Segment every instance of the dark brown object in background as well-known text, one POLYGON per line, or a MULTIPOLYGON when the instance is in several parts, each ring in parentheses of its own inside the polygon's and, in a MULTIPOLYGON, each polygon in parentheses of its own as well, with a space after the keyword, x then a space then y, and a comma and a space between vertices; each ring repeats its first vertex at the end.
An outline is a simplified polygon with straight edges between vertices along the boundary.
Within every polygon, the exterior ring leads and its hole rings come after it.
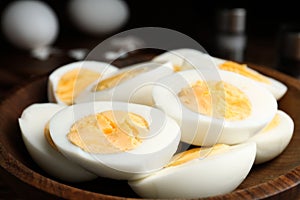
POLYGON ((290 24, 286 24, 281 27, 278 38, 279 42, 278 47, 278 62, 277 64, 278 70, 282 71, 282 72, 294 77, 300 79, 300 25, 290 24))

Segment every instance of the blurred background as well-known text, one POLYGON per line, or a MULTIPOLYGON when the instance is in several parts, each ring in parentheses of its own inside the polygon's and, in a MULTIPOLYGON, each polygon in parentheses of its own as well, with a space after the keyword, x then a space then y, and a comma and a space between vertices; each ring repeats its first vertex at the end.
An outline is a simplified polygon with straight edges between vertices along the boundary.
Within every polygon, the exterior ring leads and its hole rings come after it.
MULTIPOLYGON (((196 0, 174 1, 163 1, 153 0, 149 1, 127 0, 46 0, 42 0, 53 13, 56 18, 57 30, 51 36, 49 32, 42 33, 52 40, 45 43, 45 46, 53 46, 57 50, 49 54, 32 54, 35 47, 19 39, 28 33, 38 33, 37 27, 33 24, 38 20, 47 19, 42 17, 46 12, 38 12, 33 5, 32 13, 40 14, 41 18, 35 16, 23 17, 19 14, 25 12, 23 8, 7 11, 10 4, 16 1, 8 0, 0 0, 1 29, 0 34, 0 100, 10 93, 13 88, 24 83, 31 78, 48 73, 62 65, 80 58, 84 52, 90 50, 105 39, 119 32, 140 27, 162 27, 178 31, 191 37, 199 43, 212 55, 241 62, 252 63, 277 70, 299 79, 300 41, 299 37, 300 13, 296 1, 288 0, 275 2, 255 1, 209 1, 205 2, 196 0), (86 16, 90 15, 93 19, 93 14, 90 10, 89 3, 94 9, 96 21, 86 22, 86 16), (65 53, 75 49, 80 51, 72 55, 65 53), (107 2, 111 5, 103 9, 102 4, 107 2), (25 27, 25 32, 21 32, 17 27, 25 27), (98 24, 101 19, 103 24, 98 24), (70 8, 73 13, 70 15, 70 8)), ((0 180, 0 199, 14 199, 14 192, 0 180)), ((45 20, 44 24, 47 30, 49 24, 45 20)), ((49 31, 54 30, 50 27, 49 31)))
MULTIPOLYGON (((230 59, 242 62, 251 62, 268 67, 275 68, 293 76, 295 72, 284 68, 280 68, 281 62, 281 55, 284 54, 281 42, 282 36, 286 32, 287 26, 297 27, 300 23, 300 13, 295 1, 290 0, 274 2, 270 3, 262 1, 251 1, 247 2, 235 1, 209 1, 204 4, 200 1, 194 0, 178 1, 174 2, 153 0, 149 1, 126 0, 118 1, 107 1, 112 3, 109 9, 101 10, 101 2, 105 2, 105 0, 98 0, 98 5, 100 9, 94 17, 103 19, 103 15, 109 14, 104 19, 103 31, 91 34, 86 27, 79 28, 78 23, 84 23, 85 17, 84 11, 90 14, 88 6, 86 7, 80 4, 88 5, 97 0, 90 0, 79 3, 75 0, 67 0, 63 1, 55 0, 42 0, 54 13, 57 18, 58 26, 57 34, 51 43, 51 45, 61 49, 76 49, 85 48, 90 49, 106 38, 116 33, 126 30, 139 27, 163 27, 178 31, 191 37, 202 45, 211 55, 230 59), (238 16, 232 13, 227 16, 227 21, 222 19, 226 18, 226 12, 224 16, 224 10, 236 9, 237 8, 243 8, 242 16, 238 16), (227 44, 235 46, 230 48, 239 48, 233 52, 222 52, 227 44), (109 30, 109 24, 115 23, 114 27, 109 30), (73 7, 73 13, 70 17, 70 7, 73 7), (239 31, 229 32, 232 28, 239 31), (222 18, 217 18, 223 11, 222 18), (236 53, 240 51, 239 55, 231 55, 236 53), (237 20, 239 24, 234 24, 237 20)), ((4 91, 12 85, 19 82, 20 77, 28 77, 51 71, 56 67, 70 61, 70 57, 57 53, 52 55, 46 59, 40 60, 28 55, 28 49, 25 50, 16 46, 7 35, 14 35, 14 39, 18 39, 18 30, 11 34, 15 29, 10 27, 12 23, 8 20, 7 27, 13 29, 5 34, 3 28, 3 17, 8 5, 15 1, 7 0, 0 0, 0 13, 2 16, 2 30, 0 33, 0 45, 1 55, 0 78, 1 90, 4 91)), ((31 20, 22 19, 20 24, 34 31, 35 27, 30 25, 31 20)), ((19 23, 18 19, 13 19, 15 24, 19 23)), ((91 22, 92 29, 96 26, 91 22)), ((98 6, 91 6, 95 8, 98 6)))
MULTIPOLYGON (((137 27, 152 26, 164 27, 177 30, 190 36, 201 42, 206 42, 206 38, 202 38, 204 33, 212 32, 215 24, 214 19, 218 10, 232 8, 245 8, 247 11, 247 17, 246 21, 247 27, 247 32, 249 35, 258 36, 274 37, 278 33, 280 26, 287 24, 299 23, 300 19, 300 14, 298 11, 298 7, 296 2, 291 0, 268 3, 264 1, 218 1, 208 1, 204 3, 196 0, 190 0, 173 2, 156 0, 148 1, 124 0, 129 9, 129 18, 124 27, 119 31, 137 27)), ((52 7, 59 18, 60 24, 60 37, 64 37, 67 34, 77 34, 78 30, 74 28, 70 22, 66 11, 69 0, 60 1, 58 0, 42 0, 52 7)), ((13 1, 11 0, 0 0, 0 12, 3 12, 5 6, 13 1)))

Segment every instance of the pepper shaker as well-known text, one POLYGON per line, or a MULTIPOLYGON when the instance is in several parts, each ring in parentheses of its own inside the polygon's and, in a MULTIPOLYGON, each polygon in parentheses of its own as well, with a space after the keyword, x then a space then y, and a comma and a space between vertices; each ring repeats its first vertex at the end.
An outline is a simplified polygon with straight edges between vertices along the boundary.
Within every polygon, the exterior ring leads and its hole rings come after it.
POLYGON ((234 8, 232 9, 223 9, 218 11, 216 17, 216 25, 215 50, 216 56, 222 58, 241 62, 244 58, 244 54, 246 45, 246 37, 245 33, 246 23, 246 9, 242 8, 234 8))

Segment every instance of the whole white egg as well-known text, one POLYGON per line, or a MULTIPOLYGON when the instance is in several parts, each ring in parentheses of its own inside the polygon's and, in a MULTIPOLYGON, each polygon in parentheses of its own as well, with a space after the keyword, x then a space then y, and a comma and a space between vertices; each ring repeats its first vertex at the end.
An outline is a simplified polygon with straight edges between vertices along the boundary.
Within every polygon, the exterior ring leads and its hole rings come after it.
POLYGON ((3 13, 1 21, 2 23, 2 29, 4 34, 9 41, 10 42, 17 47, 24 49, 29 50, 40 48, 50 45, 54 42, 57 37, 59 30, 59 26, 57 17, 55 13, 50 6, 43 2, 39 1, 29 0, 23 1, 15 1, 8 5, 5 9, 3 13))
POLYGON ((75 26, 83 32, 94 35, 99 35, 111 33, 119 29, 126 23, 129 16, 129 10, 127 4, 122 0, 84 0, 86 1, 78 0, 71 0, 68 5, 68 12, 71 20, 75 26))
POLYGON ((176 122, 161 111, 152 107, 143 105, 120 102, 113 102, 97 101, 87 103, 75 104, 64 109, 52 117, 50 121, 50 134, 55 144, 63 155, 99 176, 117 179, 130 179, 139 177, 151 172, 161 169, 164 165, 168 163, 177 150, 180 139, 180 129, 176 122), (107 114, 111 113, 111 119, 107 114))
POLYGON ((202 149, 192 149, 174 156, 174 159, 166 166, 162 169, 149 175, 147 177, 136 180, 131 180, 128 182, 132 189, 140 196, 144 198, 177 199, 187 199, 208 197, 225 194, 231 192, 239 186, 247 176, 252 168, 255 156, 256 148, 254 141, 233 146, 221 145, 217 145, 202 151, 202 149))
POLYGON ((288 114, 281 110, 278 110, 275 116, 271 122, 263 129, 258 133, 248 140, 253 141, 257 144, 257 149, 255 161, 255 164, 260 164, 266 162, 275 158, 281 154, 286 148, 290 142, 293 135, 294 129, 294 123, 292 119, 288 114))
POLYGON ((22 135, 23 140, 28 151, 31 156, 36 163, 44 170, 51 175, 58 179, 70 182, 79 182, 91 180, 96 178, 97 176, 89 172, 76 163, 71 161, 66 158, 55 148, 51 144, 47 138, 44 132, 47 124, 52 116, 57 112, 66 107, 61 105, 50 103, 35 103, 25 108, 22 114, 18 120, 22 135))
POLYGON ((277 111, 277 102, 273 95, 254 81, 238 74, 231 72, 219 70, 218 75, 209 70, 185 70, 165 77, 159 80, 153 89, 153 98, 156 106, 164 111, 178 122, 182 132, 182 141, 195 145, 206 146, 212 145, 216 143, 235 144, 246 141, 271 121, 277 111), (196 83, 202 83, 201 87, 196 83))

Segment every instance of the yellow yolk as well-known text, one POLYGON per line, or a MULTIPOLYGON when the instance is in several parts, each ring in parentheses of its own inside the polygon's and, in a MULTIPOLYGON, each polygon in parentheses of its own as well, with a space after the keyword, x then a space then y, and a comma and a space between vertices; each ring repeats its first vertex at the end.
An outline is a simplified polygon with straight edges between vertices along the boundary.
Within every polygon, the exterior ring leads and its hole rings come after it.
POLYGON ((178 65, 174 65, 173 67, 173 71, 176 72, 178 72, 182 70, 182 67, 178 65))
POLYGON ((167 167, 176 166, 186 163, 190 161, 198 158, 202 158, 206 156, 210 156, 215 155, 220 153, 225 152, 229 149, 229 145, 221 144, 217 144, 212 147, 208 147, 194 148, 178 154, 173 157, 171 162, 167 165, 167 167))
POLYGON ((147 135, 149 131, 149 127, 147 122, 144 118, 139 115, 133 113, 129 113, 122 111, 111 111, 111 110, 87 116, 79 120, 73 124, 67 136, 70 142, 87 152, 94 153, 113 153, 131 150, 135 148, 143 142, 141 138, 147 135))
POLYGON ((276 114, 274 118, 272 120, 267 126, 262 129, 261 133, 263 133, 267 132, 271 130, 277 126, 278 126, 280 122, 280 118, 278 114, 276 114))
POLYGON ((49 122, 45 125, 44 130, 44 135, 47 141, 50 145, 51 147, 57 151, 59 151, 55 144, 54 143, 51 137, 49 127, 49 122))
POLYGON ((204 115, 213 116, 217 118, 224 118, 231 121, 244 119, 251 114, 251 104, 247 96, 241 90, 234 86, 228 83, 222 81, 214 82, 210 82, 206 83, 202 81, 197 81, 197 82, 188 87, 182 89, 178 94, 181 101, 184 105, 193 111, 204 115))
POLYGON ((136 76, 149 70, 149 68, 137 68, 124 72, 120 73, 112 76, 99 82, 96 86, 94 90, 96 91, 100 91, 114 87, 123 82, 130 79, 135 77, 136 76))
POLYGON ((254 71, 249 70, 246 64, 240 64, 235 62, 229 61, 227 61, 219 65, 219 68, 223 70, 234 72, 252 79, 256 81, 262 82, 268 84, 272 83, 267 79, 267 78, 260 74, 254 71))
POLYGON ((73 103, 73 99, 78 96, 79 93, 83 91, 86 87, 95 81, 100 78, 101 74, 91 70, 78 68, 73 70, 72 70, 64 74, 60 79, 57 86, 56 93, 60 100, 67 104, 67 105, 71 105, 73 103))

